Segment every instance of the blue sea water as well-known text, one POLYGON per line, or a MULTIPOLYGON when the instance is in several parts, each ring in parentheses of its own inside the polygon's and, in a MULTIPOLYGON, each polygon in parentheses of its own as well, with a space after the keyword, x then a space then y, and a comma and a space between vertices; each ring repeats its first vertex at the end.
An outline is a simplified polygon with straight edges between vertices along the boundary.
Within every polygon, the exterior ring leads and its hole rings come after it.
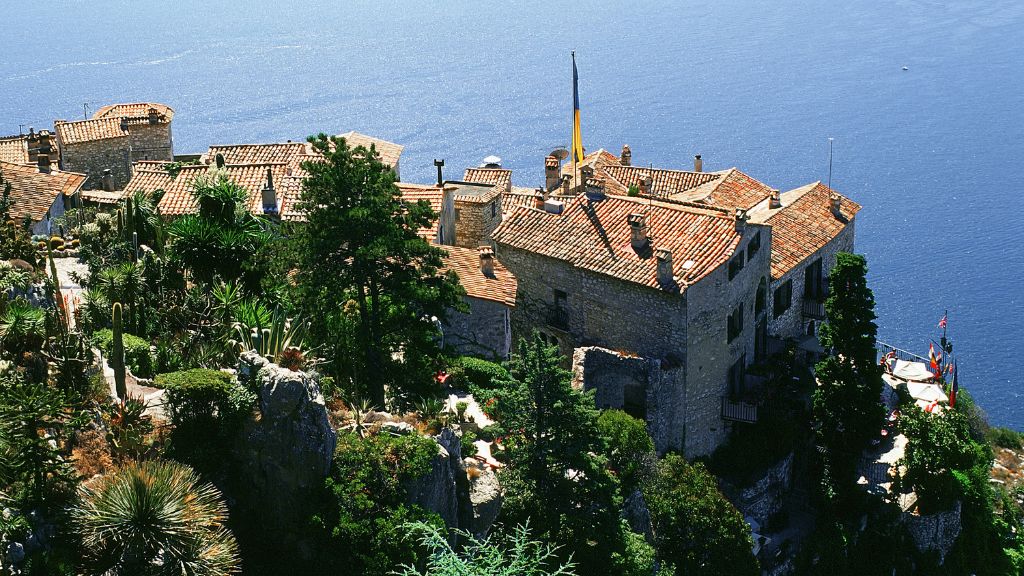
POLYGON ((1024 429, 1024 398, 1017 369, 1024 347, 1024 228, 1020 213, 1024 180, 1024 4, 1017 0, 838 2, 828 0, 677 2, 432 2, 297 0, 134 2, 106 0, 66 0, 44 3, 11 0, 0 9, 4 39, 0 53, 0 134, 17 133, 20 124, 43 128, 114 101, 160 101, 175 108, 175 150, 180 153, 204 151, 209 144, 296 140, 316 132, 362 131, 404 144, 402 179, 429 183, 434 177, 433 158, 444 158, 449 177, 493 153, 502 157, 520 186, 541 184, 543 158, 553 147, 569 144, 571 124, 570 50, 577 50, 584 143, 588 149, 632 147, 634 163, 687 169, 699 152, 708 171, 734 166, 782 190, 828 177, 828 138, 834 138, 833 186, 865 206, 857 219, 857 249, 868 256, 882 340, 924 354, 946 308, 964 383, 996 424, 1024 429))

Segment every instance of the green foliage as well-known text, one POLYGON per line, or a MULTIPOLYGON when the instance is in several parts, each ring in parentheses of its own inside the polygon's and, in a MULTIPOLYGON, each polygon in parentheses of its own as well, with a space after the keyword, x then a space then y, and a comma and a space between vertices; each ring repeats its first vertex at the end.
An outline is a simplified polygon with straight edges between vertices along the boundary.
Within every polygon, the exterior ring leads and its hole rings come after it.
MULTIPOLYGON (((148 378, 154 375, 154 362, 149 343, 145 340, 134 335, 125 333, 122 338, 123 342, 125 364, 130 367, 133 374, 139 377, 148 378)), ((113 329, 103 329, 94 333, 92 341, 112 363, 114 360, 114 340, 113 329)))
POLYGON ((461 356, 452 360, 449 366, 449 372, 454 380, 455 386, 464 386, 468 391, 477 390, 489 391, 494 389, 499 383, 508 379, 509 375, 508 371, 498 363, 469 356, 461 356))
POLYGON ((45 313, 43 309, 33 306, 26 300, 22 298, 17 298, 8 304, 0 317, 0 350, 7 353, 17 362, 24 353, 38 350, 43 344, 45 337, 45 313))
POLYGON ((92 573, 110 573, 119 575, 160 574, 218 576, 238 573, 240 565, 236 541, 226 527, 227 509, 218 490, 210 484, 202 484, 197 474, 187 466, 171 461, 148 461, 128 466, 80 487, 80 504, 73 508, 72 513, 92 573))
POLYGON ((139 459, 146 450, 147 435, 154 429, 151 420, 144 412, 148 406, 143 399, 126 395, 126 397, 113 404, 106 404, 102 406, 103 418, 107 425, 108 431, 106 437, 111 449, 112 456, 120 462, 139 459))
POLYGON ((299 291, 306 316, 312 320, 311 335, 314 345, 321 346, 328 362, 324 369, 352 392, 369 397, 376 405, 385 406, 385 386, 399 397, 424 396, 433 385, 431 376, 436 368, 438 330, 431 318, 444 319, 449 309, 463 309, 462 290, 454 273, 441 273, 443 250, 418 236, 437 216, 427 202, 404 203, 395 182, 395 174, 372 149, 349 147, 342 139, 321 134, 309 141, 323 160, 302 165, 309 175, 304 181, 298 209, 306 213, 308 222, 298 237, 299 291))
MULTIPOLYGON (((267 318, 261 317, 262 307, 247 307, 244 300, 237 316, 252 316, 233 324, 235 335, 228 343, 240 354, 247 351, 254 351, 273 362, 281 364, 287 353, 301 350, 306 331, 306 323, 285 317, 284 310, 278 308, 267 318)), ((286 366, 293 369, 301 369, 301 362, 299 366, 286 366)))
POLYGON ((11 210, 15 202, 10 196, 11 184, 4 178, 2 169, 0 172, 0 260, 19 259, 34 263, 36 250, 28 231, 13 220, 11 210))
POLYGON ((237 382, 227 373, 209 369, 192 369, 178 372, 156 375, 154 386, 165 389, 165 408, 174 427, 171 439, 171 454, 203 471, 218 469, 224 465, 224 456, 230 452, 234 438, 241 425, 250 417, 256 402, 256 395, 237 382))
POLYGON ((600 432, 607 444, 607 453, 609 467, 618 477, 623 495, 628 495, 650 476, 657 460, 653 441, 648 433, 644 422, 620 410, 604 410, 597 421, 600 432))
POLYGON ((1024 447, 1024 440, 1022 440, 1022 434, 1011 429, 1000 427, 993 427, 988 432, 987 439, 990 444, 997 447, 1015 450, 1019 450, 1024 447))
POLYGON ((927 414, 915 406, 903 412, 899 422, 900 431, 907 436, 907 445, 904 457, 899 464, 906 467, 906 472, 901 479, 904 486, 917 492, 919 509, 926 514, 946 510, 961 496, 964 490, 964 484, 957 475, 967 473, 977 466, 985 467, 991 458, 991 453, 987 448, 972 441, 968 421, 964 415, 954 410, 947 410, 939 414, 927 414))
POLYGON ((0 375, 0 486, 13 486, 12 495, 25 511, 33 507, 58 508, 70 492, 76 478, 73 470, 64 456, 63 448, 73 428, 84 423, 84 416, 75 412, 73 404, 66 394, 44 384, 27 381, 19 375, 0 375))
POLYGON ((876 330, 873 293, 867 285, 867 264, 863 256, 839 252, 836 265, 829 276, 829 296, 825 304, 828 323, 821 326, 820 339, 822 346, 831 353, 814 368, 819 384, 814 393, 813 410, 818 429, 818 440, 828 451, 826 458, 838 494, 844 499, 853 489, 855 467, 861 452, 878 433, 884 418, 884 410, 880 403, 882 384, 880 369, 876 361, 875 340, 876 330))
POLYGON ((510 431, 505 440, 508 464, 499 475, 506 493, 501 515, 507 522, 522 523, 529 519, 539 532, 564 548, 558 553, 567 557, 570 552, 584 574, 597 573, 606 569, 613 553, 621 551, 618 511, 620 503, 617 483, 606 468, 606 448, 598 422, 599 413, 594 406, 593 392, 585 393, 572 388, 569 372, 561 367, 557 347, 548 347, 536 332, 531 339, 520 341, 519 351, 509 363, 510 378, 497 390, 495 411, 506 430, 510 431))
POLYGON ((396 574, 400 576, 571 576, 575 574, 572 563, 559 564, 555 558, 555 546, 531 539, 528 527, 524 525, 516 526, 509 535, 497 534, 482 540, 467 532, 456 530, 462 544, 457 552, 448 542, 448 534, 436 526, 420 522, 405 524, 403 529, 418 538, 419 545, 429 552, 425 570, 421 571, 410 565, 403 565, 396 574))
POLYGON ((680 456, 671 453, 658 464, 656 477, 643 491, 651 514, 659 557, 687 575, 756 575, 760 573, 757 562, 752 553, 750 529, 740 514, 719 491, 715 477, 701 464, 689 464, 680 456))
MULTIPOLYGON (((31 282, 31 275, 26 271, 15 267, 6 261, 0 259, 0 294, 12 290, 26 290, 31 282)), ((0 312, 2 312, 3 308, 0 308, 0 312)))
POLYGON ((323 555, 320 568, 324 573, 387 574, 399 564, 414 564, 419 560, 414 537, 403 527, 407 522, 426 521, 439 528, 444 526, 436 515, 407 504, 406 483, 429 472, 432 460, 437 453, 437 445, 433 440, 417 435, 395 436, 384 434, 362 438, 354 434, 339 434, 331 472, 325 483, 327 498, 321 513, 312 520, 318 528, 322 542, 318 548, 323 555))

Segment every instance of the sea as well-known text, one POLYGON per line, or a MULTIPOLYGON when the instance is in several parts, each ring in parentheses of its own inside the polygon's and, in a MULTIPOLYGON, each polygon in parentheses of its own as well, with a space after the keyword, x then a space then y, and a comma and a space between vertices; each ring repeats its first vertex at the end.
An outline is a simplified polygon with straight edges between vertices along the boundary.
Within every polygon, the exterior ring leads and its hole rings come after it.
POLYGON ((444 159, 448 179, 493 154, 514 171, 514 184, 533 187, 543 183, 543 159, 552 149, 569 145, 572 126, 571 51, 576 52, 583 141, 588 150, 631 148, 634 164, 691 169, 694 154, 702 154, 705 171, 735 167, 783 191, 820 179, 860 203, 856 249, 868 258, 881 340, 924 356, 946 310, 961 382, 995 424, 1024 430, 1024 389, 1018 372, 1024 352, 1024 229, 1024 34, 1024 3, 1019 0, 896 0, 885 2, 815 0, 617 1, 569 2, 269 0, 225 1, 4 0, 0 9, 0 135, 51 127, 53 119, 79 119, 109 102, 158 101, 174 107, 174 144, 176 153, 202 152, 211 144, 275 142, 354 130, 403 144, 402 180, 428 182, 435 180, 434 159, 444 159))

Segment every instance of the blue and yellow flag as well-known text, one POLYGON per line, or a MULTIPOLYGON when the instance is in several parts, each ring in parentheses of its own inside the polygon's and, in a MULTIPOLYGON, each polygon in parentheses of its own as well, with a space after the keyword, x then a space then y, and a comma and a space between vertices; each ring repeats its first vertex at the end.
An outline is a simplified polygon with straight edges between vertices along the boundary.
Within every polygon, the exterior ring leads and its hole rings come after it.
POLYGON ((583 145, 582 144, 580 126, 580 110, 578 94, 578 78, 574 50, 572 53, 573 77, 573 98, 574 102, 573 125, 572 143, 571 148, 574 165, 582 162, 584 157, 583 145))

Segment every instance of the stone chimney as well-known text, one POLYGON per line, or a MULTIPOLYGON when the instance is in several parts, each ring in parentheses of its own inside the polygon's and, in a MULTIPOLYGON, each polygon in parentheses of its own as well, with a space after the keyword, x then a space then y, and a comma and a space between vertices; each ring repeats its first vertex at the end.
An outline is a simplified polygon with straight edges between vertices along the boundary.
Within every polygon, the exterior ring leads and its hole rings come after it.
POLYGON ((112 175, 112 171, 109 169, 104 169, 102 173, 101 182, 101 186, 103 190, 109 192, 114 190, 114 187, 112 175))
POLYGON ((40 151, 37 156, 37 163, 39 172, 47 174, 51 173, 50 158, 48 152, 40 151))
POLYGON ((570 189, 571 177, 568 175, 562 175, 562 196, 569 196, 571 192, 570 193, 570 189))
POLYGON ((535 208, 540 210, 544 210, 545 199, 542 191, 538 189, 534 199, 535 205, 534 203, 535 208))
POLYGON ((215 164, 217 169, 223 169, 225 165, 225 159, 222 153, 218 153, 215 157, 215 164))
POLYGON ((830 210, 832 214, 838 217, 842 215, 841 212, 841 197, 834 192, 830 194, 829 200, 830 206, 830 210))
POLYGON ((494 266, 494 250, 489 246, 480 246, 479 248, 480 268, 481 272, 486 276, 491 278, 495 277, 494 266))
POLYGON ((768 205, 769 209, 776 209, 782 207, 781 199, 779 190, 772 189, 769 194, 769 203, 768 205))
POLYGON ((745 228, 746 223, 749 217, 746 210, 737 208, 735 212, 735 228, 738 233, 742 234, 745 228))
POLYGON ((150 124, 158 124, 160 120, 159 113, 155 107, 150 107, 147 111, 148 116, 148 120, 150 124))
POLYGON ((584 191, 588 200, 593 201, 600 201, 606 199, 604 186, 603 182, 591 176, 584 181, 585 186, 584 191))
POLYGON ((651 175, 647 173, 643 173, 638 181, 637 186, 640 195, 648 195, 652 194, 653 179, 651 175))
POLYGON ((648 233, 646 223, 645 215, 641 213, 634 213, 627 216, 627 220, 631 231, 631 244, 634 250, 640 251, 648 245, 649 241, 648 233))
POLYGON ((655 257, 657 264, 657 280, 660 285, 665 286, 669 286, 675 283, 673 272, 672 252, 668 249, 664 248, 655 249, 655 257))
POLYGON ((557 157, 549 154, 545 159, 545 189, 549 191, 556 189, 560 183, 560 163, 557 157))
POLYGON ((694 172, 702 172, 702 158, 700 154, 696 154, 694 158, 694 172))
POLYGON ((624 166, 631 166, 631 150, 628 144, 623 144, 622 151, 620 157, 620 164, 624 166))
POLYGON ((264 213, 275 213, 278 211, 276 195, 273 181, 273 177, 271 168, 267 168, 267 175, 266 184, 262 191, 262 205, 264 213))

